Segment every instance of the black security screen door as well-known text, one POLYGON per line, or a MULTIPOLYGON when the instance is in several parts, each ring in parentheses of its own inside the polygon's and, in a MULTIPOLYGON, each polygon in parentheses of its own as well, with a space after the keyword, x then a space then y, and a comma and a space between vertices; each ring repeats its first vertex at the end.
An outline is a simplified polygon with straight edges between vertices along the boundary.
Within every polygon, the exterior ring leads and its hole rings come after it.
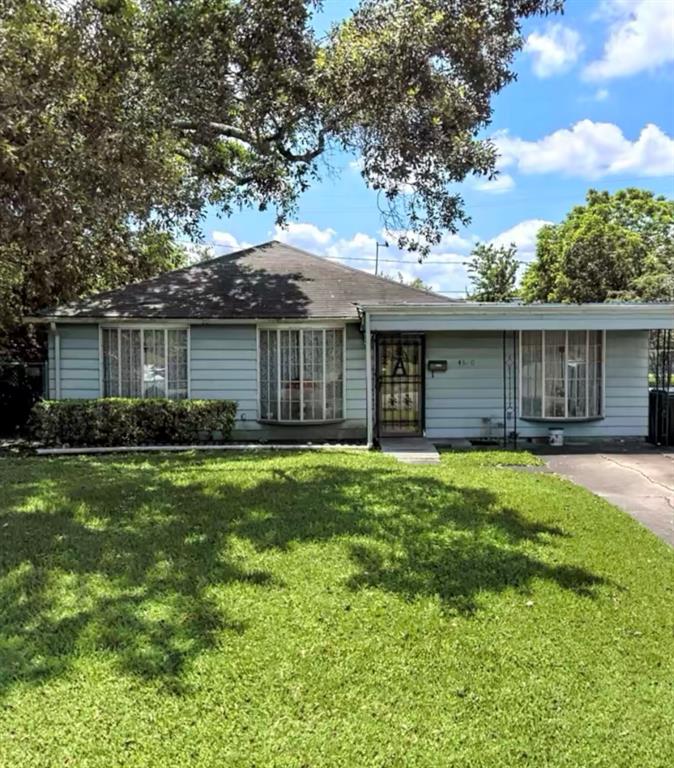
POLYGON ((424 353, 422 336, 379 336, 377 343, 377 401, 378 433, 381 437, 422 435, 424 353))

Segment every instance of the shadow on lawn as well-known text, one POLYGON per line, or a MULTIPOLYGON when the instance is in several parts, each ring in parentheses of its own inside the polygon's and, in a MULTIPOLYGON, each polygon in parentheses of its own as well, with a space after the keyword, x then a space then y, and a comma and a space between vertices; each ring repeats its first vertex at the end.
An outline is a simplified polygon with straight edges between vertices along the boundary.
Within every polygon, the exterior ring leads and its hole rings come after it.
POLYGON ((292 543, 343 538, 355 567, 347 586, 382 589, 410 599, 436 594, 447 611, 474 612, 479 593, 527 587, 533 579, 545 579, 588 597, 603 580, 581 568, 551 564, 535 557, 531 544, 548 545, 565 534, 560 529, 530 521, 516 510, 499 506, 498 497, 487 489, 457 487, 430 473, 403 473, 387 466, 341 465, 328 459, 278 468, 271 457, 258 457, 242 471, 241 460, 233 457, 217 462, 175 458, 161 462, 75 459, 33 464, 34 482, 4 480, 0 496, 0 691, 19 681, 36 682, 64 672, 78 654, 95 649, 111 652, 121 671, 162 682, 179 693, 184 666, 215 643, 223 632, 244 633, 246 625, 227 614, 218 601, 217 587, 238 582, 259 589, 282 588, 269 572, 246 568, 244 559, 231 550, 234 539, 243 539, 257 550, 284 549, 292 543))

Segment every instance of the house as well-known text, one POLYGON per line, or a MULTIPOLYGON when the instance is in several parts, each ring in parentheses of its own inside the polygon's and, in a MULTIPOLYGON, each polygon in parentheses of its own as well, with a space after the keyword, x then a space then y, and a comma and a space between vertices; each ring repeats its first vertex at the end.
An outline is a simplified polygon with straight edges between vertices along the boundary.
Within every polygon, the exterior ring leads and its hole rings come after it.
POLYGON ((567 436, 589 438, 646 437, 648 429, 648 330, 674 327, 674 304, 525 305, 476 303, 446 299, 341 265, 277 241, 273 241, 53 309, 32 320, 49 323, 49 393, 51 398, 91 398, 113 396, 232 399, 239 404, 233 438, 251 440, 374 440, 383 436, 425 435, 432 439, 501 437, 517 433, 522 439, 547 437, 549 428, 563 426, 567 436))

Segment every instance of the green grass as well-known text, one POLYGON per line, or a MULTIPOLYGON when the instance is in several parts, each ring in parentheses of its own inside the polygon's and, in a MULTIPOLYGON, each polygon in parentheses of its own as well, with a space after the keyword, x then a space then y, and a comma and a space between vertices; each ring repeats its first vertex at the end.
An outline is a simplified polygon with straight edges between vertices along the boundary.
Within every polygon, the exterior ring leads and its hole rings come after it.
MULTIPOLYGON (((674 554, 669 548, 609 504, 554 476, 504 468, 514 455, 497 452, 444 453, 440 467, 405 467, 380 454, 344 453, 323 454, 0 459, 0 766, 297 767, 589 766, 670 767, 674 749, 674 554)), ((528 454, 517 454, 517 463, 536 463, 528 454)))

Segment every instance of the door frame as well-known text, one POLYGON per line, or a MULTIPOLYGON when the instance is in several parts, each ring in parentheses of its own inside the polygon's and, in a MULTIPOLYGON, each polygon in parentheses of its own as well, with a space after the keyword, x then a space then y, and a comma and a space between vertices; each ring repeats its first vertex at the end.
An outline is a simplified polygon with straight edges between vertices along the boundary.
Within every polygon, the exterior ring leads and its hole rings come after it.
POLYGON ((425 418, 426 386, 426 341, 424 333, 412 332, 383 332, 373 334, 375 351, 374 360, 374 432, 377 438, 382 437, 421 437, 425 434, 426 422, 425 418), (404 338, 419 340, 420 356, 419 406, 418 427, 416 431, 403 434, 391 435, 382 434, 382 427, 380 415, 380 395, 381 389, 380 368, 380 339, 406 340, 404 338))

